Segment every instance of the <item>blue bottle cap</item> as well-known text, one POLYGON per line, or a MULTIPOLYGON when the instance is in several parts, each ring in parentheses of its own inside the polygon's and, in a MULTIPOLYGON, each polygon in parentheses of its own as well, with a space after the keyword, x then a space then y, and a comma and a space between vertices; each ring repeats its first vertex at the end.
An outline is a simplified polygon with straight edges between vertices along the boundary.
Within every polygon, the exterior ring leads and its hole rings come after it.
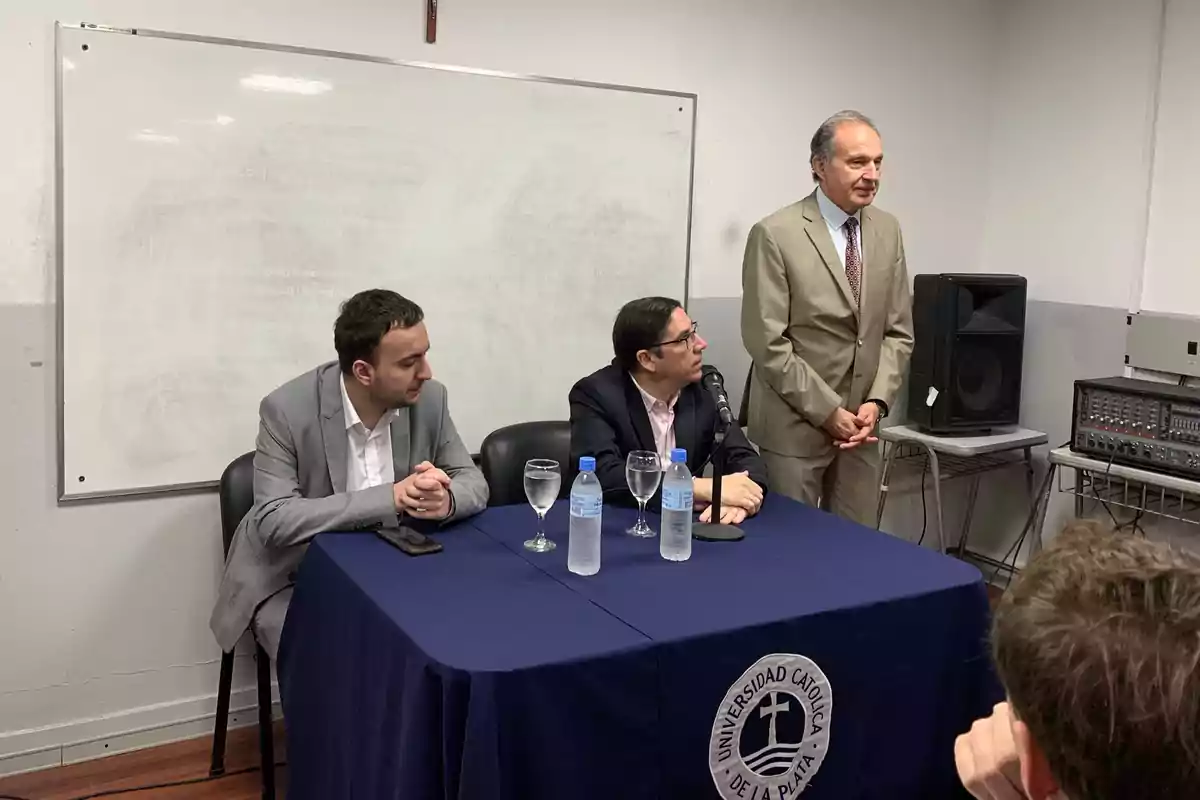
POLYGON ((595 457, 584 456, 579 458, 579 472, 595 472, 595 457))
POLYGON ((671 451, 670 457, 671 463, 686 463, 687 459, 687 453, 686 449, 680 448, 676 448, 671 451))

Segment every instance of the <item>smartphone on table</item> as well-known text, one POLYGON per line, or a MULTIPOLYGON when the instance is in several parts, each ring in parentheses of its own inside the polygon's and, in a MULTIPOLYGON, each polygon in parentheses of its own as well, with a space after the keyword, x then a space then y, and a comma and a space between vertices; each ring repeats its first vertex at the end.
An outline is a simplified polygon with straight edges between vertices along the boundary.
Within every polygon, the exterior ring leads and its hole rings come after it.
POLYGON ((376 530, 376 535, 408 555, 415 556, 437 553, 443 550, 442 544, 428 536, 404 525, 397 527, 384 527, 376 530))

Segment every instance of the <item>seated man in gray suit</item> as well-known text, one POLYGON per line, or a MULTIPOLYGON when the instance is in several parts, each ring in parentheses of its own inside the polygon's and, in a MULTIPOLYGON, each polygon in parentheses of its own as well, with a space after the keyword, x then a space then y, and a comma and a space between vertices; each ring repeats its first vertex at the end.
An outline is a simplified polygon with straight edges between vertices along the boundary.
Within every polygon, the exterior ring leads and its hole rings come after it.
POLYGON ((462 442, 449 415, 446 388, 432 379, 427 353, 430 346, 421 308, 394 292, 376 289, 359 293, 345 302, 333 329, 338 361, 327 363, 284 384, 262 400, 254 466, 254 506, 241 523, 233 539, 210 624, 223 651, 230 651, 249 625, 271 658, 275 660, 296 570, 310 540, 320 532, 368 529, 397 524, 398 515, 422 520, 449 521, 476 514, 486 506, 489 489, 462 442))

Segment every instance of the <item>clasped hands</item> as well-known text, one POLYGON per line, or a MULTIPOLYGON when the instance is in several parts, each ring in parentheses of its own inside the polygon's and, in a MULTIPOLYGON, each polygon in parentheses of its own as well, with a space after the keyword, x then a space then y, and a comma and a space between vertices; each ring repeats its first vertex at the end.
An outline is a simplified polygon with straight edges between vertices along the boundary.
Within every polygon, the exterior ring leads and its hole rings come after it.
POLYGON ((879 418, 880 408, 874 401, 867 401, 860 406, 856 415, 841 407, 834 410, 826 420, 823 426, 825 430, 832 438, 839 449, 848 450, 864 444, 870 444, 878 441, 877 437, 873 435, 879 418))
POLYGON ((411 475, 393 484, 393 495, 396 512, 418 519, 431 520, 445 520, 452 511, 451 487, 451 479, 444 471, 426 461, 416 465, 411 475))
MULTIPOLYGON (((737 525, 757 512, 761 506, 763 499, 763 489, 749 478, 748 472, 743 471, 723 476, 722 482, 721 508, 719 518, 721 524, 737 525)), ((713 510, 711 506, 713 479, 697 478, 694 482, 694 496, 698 504, 709 504, 700 514, 699 521, 705 524, 712 521, 713 510)))

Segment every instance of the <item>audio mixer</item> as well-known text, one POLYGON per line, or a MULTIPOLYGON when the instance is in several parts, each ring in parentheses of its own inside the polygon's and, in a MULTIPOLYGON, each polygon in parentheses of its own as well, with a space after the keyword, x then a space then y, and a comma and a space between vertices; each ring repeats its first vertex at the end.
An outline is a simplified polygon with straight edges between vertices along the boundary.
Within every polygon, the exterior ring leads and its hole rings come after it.
POLYGON ((1094 458, 1151 470, 1200 479, 1200 389, 1121 377, 1075 381, 1071 450, 1094 458))

